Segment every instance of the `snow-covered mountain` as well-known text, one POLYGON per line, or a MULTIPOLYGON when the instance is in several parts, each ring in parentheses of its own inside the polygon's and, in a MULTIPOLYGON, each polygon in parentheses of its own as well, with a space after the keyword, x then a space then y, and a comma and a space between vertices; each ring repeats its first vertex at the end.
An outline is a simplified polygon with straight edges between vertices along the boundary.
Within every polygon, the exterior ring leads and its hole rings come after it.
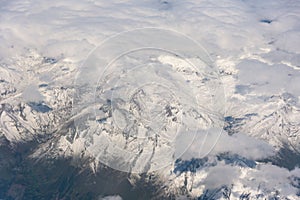
MULTIPOLYGON (((0 198, 9 199, 43 198, 52 199, 121 199, 143 198, 148 199, 298 199, 300 194, 300 109, 299 32, 300 4, 296 1, 184 1, 161 1, 157 0, 104 2, 100 1, 21 1, 1 1, 0 28, 0 102, 0 178, 0 198), (140 53, 131 52, 111 63, 105 72, 103 67, 100 75, 90 69, 91 51, 107 38, 120 32, 145 27, 155 27, 175 30, 185 34, 203 45, 209 54, 201 50, 201 55, 197 56, 187 47, 182 48, 185 60, 172 52, 147 50, 140 53), (49 187, 49 192, 44 191, 43 187, 49 187), (196 64, 195 68, 189 63, 196 64)), ((185 43, 177 38, 171 46, 168 38, 158 41, 166 35, 162 34, 138 40, 141 35, 135 35, 138 42, 130 41, 109 44, 120 44, 118 51, 141 44, 145 41, 176 48, 185 43)), ((108 50, 96 56, 114 56, 114 50, 103 46, 108 50)))

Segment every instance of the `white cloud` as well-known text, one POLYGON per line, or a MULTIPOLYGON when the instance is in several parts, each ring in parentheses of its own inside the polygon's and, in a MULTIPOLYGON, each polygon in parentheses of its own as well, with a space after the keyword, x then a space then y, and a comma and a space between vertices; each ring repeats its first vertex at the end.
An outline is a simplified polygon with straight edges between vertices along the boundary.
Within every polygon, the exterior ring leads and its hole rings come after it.
POLYGON ((36 85, 30 84, 32 85, 27 86, 23 92, 22 95, 23 99, 27 102, 38 102, 43 101, 44 98, 42 94, 38 91, 38 87, 36 85))
POLYGON ((237 179, 240 173, 239 174, 239 169, 240 168, 231 166, 220 164, 216 166, 211 168, 208 170, 208 174, 204 181, 202 182, 204 183, 206 188, 209 189, 214 189, 219 188, 225 185, 228 186, 235 183, 235 179, 237 179))
POLYGON ((283 92, 290 92, 296 95, 300 95, 300 89, 299 84, 300 74, 299 70, 292 69, 292 68, 286 65, 280 64, 272 64, 272 65, 255 60, 245 60, 237 65, 237 69, 239 69, 238 78, 239 84, 245 85, 249 85, 252 89, 252 93, 257 95, 262 94, 279 94, 283 92))
POLYGON ((122 198, 118 195, 115 195, 111 196, 99 197, 99 200, 122 200, 122 198))
MULTIPOLYGON (((229 152, 233 154, 237 154, 247 158, 253 159, 257 159, 264 158, 274 155, 274 149, 266 142, 246 135, 241 133, 237 133, 231 136, 226 133, 226 132, 219 129, 210 129, 206 137, 206 133, 199 133, 194 139, 192 134, 186 134, 186 137, 190 137, 189 139, 185 139, 185 141, 192 141, 191 146, 187 150, 181 157, 183 159, 200 158, 210 154, 212 155, 224 152, 229 152)), ((183 148, 180 146, 185 144, 178 142, 178 148, 183 148)))
POLYGON ((299 178, 300 177, 299 170, 298 168, 294 169, 295 170, 290 171, 284 168, 280 168, 280 167, 269 164, 262 164, 257 167, 257 168, 253 170, 249 170, 247 173, 247 178, 243 179, 242 182, 244 185, 255 190, 259 188, 260 186, 260 192, 264 193, 277 190, 279 191, 281 195, 285 196, 294 195, 296 194, 298 190, 297 188, 292 186, 291 183, 291 177, 295 176, 299 178))

